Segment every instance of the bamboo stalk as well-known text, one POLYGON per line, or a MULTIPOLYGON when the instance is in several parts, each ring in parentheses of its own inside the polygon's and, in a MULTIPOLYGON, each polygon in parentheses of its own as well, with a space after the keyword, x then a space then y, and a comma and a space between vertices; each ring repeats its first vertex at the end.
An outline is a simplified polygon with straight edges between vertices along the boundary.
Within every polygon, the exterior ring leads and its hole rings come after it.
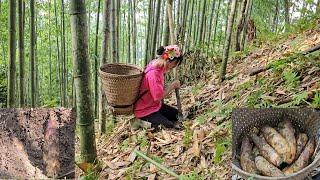
POLYGON ((181 179, 181 176, 180 176, 173 171, 164 166, 148 157, 144 154, 138 150, 135 149, 134 151, 137 155, 141 157, 147 161, 153 164, 160 169, 164 171, 172 176, 178 178, 176 179, 181 179))

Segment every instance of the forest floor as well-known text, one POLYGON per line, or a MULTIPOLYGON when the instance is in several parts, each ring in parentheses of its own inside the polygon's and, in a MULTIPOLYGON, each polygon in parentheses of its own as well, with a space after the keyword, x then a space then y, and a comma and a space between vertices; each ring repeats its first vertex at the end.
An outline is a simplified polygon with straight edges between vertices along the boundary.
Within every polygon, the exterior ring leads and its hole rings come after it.
MULTIPOLYGON (((220 66, 215 66, 211 77, 192 85, 181 88, 183 110, 189 112, 188 118, 184 123, 185 129, 180 131, 164 128, 156 132, 145 129, 134 130, 130 127, 129 118, 118 118, 118 122, 109 126, 110 132, 106 135, 97 138, 98 159, 102 162, 102 170, 98 176, 103 179, 174 179, 148 162, 137 156, 132 151, 137 148, 149 157, 188 179, 231 179, 231 140, 232 134, 231 113, 233 108, 242 107, 256 108, 271 107, 320 107, 320 55, 318 51, 305 56, 298 53, 320 44, 320 29, 318 24, 317 28, 289 35, 281 38, 275 42, 267 41, 245 52, 234 53, 228 64, 227 73, 227 80, 219 84, 218 74, 220 66), (250 77, 251 72, 260 67, 268 67, 268 70, 250 77)), ((176 101, 174 95, 165 101, 174 106, 176 101)))

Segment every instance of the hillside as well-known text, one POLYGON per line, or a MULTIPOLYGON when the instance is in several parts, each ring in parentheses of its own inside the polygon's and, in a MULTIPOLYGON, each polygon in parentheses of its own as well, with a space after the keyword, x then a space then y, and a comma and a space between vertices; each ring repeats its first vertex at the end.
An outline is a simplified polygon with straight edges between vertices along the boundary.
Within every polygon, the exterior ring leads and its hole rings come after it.
MULTIPOLYGON (((130 179, 135 178, 145 178, 152 179, 156 177, 160 179, 169 179, 170 175, 164 173, 151 164, 136 156, 132 153, 133 149, 139 149, 153 159, 179 174, 191 179, 208 178, 226 179, 231 176, 230 166, 231 158, 231 124, 230 115, 234 107, 259 107, 263 108, 274 107, 320 107, 320 57, 320 53, 316 51, 305 56, 296 52, 302 52, 320 44, 320 29, 313 28, 297 34, 292 34, 282 38, 276 42, 265 42, 258 47, 253 47, 250 51, 234 54, 227 68, 228 79, 220 84, 217 73, 212 73, 211 77, 193 86, 186 86, 181 89, 183 110, 189 112, 188 118, 184 123, 185 129, 181 131, 168 129, 162 129, 156 132, 146 129, 134 130, 130 128, 130 118, 119 118, 117 124, 109 124, 111 130, 113 126, 114 132, 105 136, 99 137, 97 142, 98 156, 102 163, 102 171, 98 176, 102 178, 116 179, 125 177, 130 179), (259 69, 269 69, 250 77, 250 73, 259 69)), ((172 97, 165 101, 174 106, 176 98, 172 97)), ((219 69, 218 64, 213 72, 219 69)))

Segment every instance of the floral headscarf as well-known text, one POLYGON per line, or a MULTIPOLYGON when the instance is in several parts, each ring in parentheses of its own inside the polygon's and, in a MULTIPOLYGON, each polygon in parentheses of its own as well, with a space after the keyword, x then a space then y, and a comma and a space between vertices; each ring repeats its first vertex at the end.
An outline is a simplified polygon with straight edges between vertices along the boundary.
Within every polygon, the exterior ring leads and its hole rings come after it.
POLYGON ((164 47, 165 50, 161 56, 161 57, 166 60, 170 59, 168 60, 173 60, 175 58, 179 58, 181 56, 181 52, 179 47, 177 46, 179 45, 171 45, 164 47))

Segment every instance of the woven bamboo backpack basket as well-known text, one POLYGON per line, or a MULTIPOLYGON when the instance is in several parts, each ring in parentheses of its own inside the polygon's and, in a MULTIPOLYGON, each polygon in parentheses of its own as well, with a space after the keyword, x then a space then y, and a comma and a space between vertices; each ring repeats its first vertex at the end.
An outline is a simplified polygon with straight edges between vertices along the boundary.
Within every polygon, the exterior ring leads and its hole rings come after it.
POLYGON ((115 115, 129 115, 133 113, 133 105, 138 95, 139 91, 140 84, 143 76, 143 69, 136 66, 132 65, 117 63, 118 64, 112 63, 114 64, 105 64, 100 67, 99 73, 101 78, 103 90, 104 90, 108 104, 111 108, 112 113, 115 115))
POLYGON ((306 178, 315 168, 319 166, 320 160, 320 154, 318 150, 319 143, 320 117, 320 113, 315 110, 306 108, 298 109, 299 108, 279 109, 249 109, 242 108, 236 109, 232 112, 232 122, 233 126, 232 141, 232 166, 233 172, 239 175, 243 178, 247 179, 249 178, 265 180, 274 180, 278 179, 285 180, 302 180, 306 178), (286 119, 290 120, 295 129, 305 133, 310 137, 314 136, 315 140, 316 146, 314 154, 310 161, 308 166, 304 168, 299 171, 284 177, 270 177, 253 174, 246 172, 241 169, 240 162, 240 155, 241 145, 242 139, 245 134, 248 134, 251 128, 254 127, 260 128, 262 126, 267 124, 273 126, 279 123, 282 119, 286 119))

